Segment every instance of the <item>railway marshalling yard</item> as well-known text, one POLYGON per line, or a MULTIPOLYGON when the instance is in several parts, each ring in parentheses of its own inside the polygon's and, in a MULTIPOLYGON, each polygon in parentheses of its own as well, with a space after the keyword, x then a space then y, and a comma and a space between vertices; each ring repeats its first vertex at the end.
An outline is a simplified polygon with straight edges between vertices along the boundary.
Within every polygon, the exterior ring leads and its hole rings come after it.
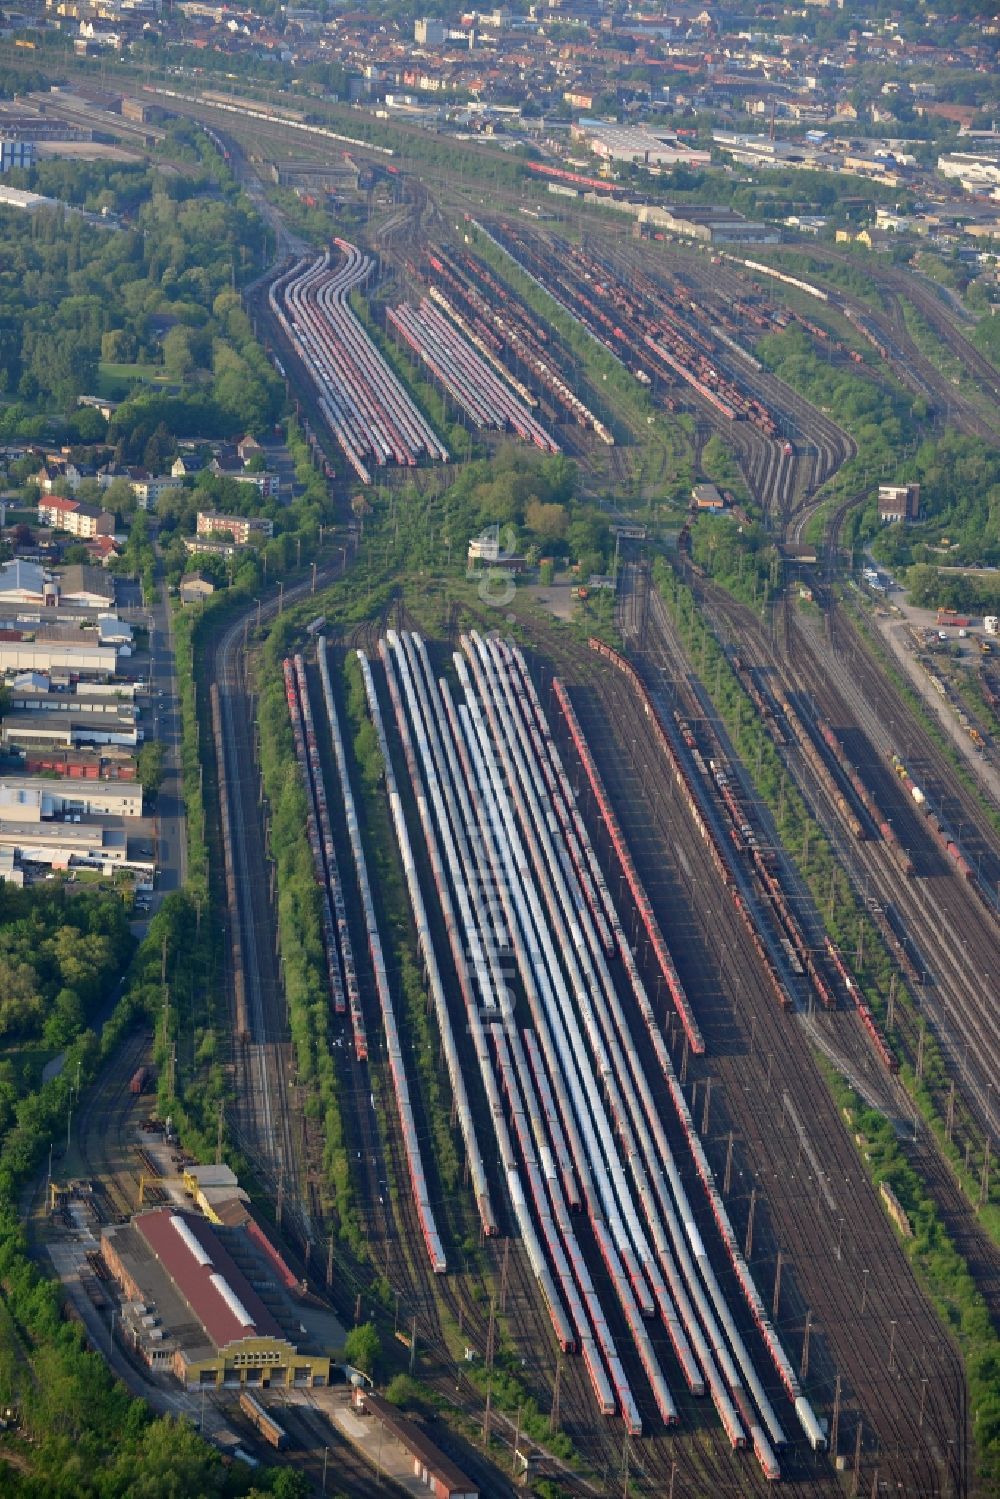
MULTIPOLYGON (((322 915, 325 989, 352 1185, 367 1261, 334 1243, 321 1133, 296 1084, 285 1015, 254 729, 257 654, 241 616, 218 634, 207 653, 226 902, 235 1101, 228 1124, 278 1210, 279 1234, 310 1284, 349 1322, 371 1310, 388 1343, 402 1329, 429 1394, 453 1406, 464 1441, 489 1430, 491 1460, 462 1450, 483 1493, 506 1492, 520 1452, 532 1455, 530 1478, 583 1494, 711 1495, 880 1493, 955 1496, 979 1493, 963 1358, 907 1254, 922 1227, 869 1172, 874 1110, 919 1172, 994 1321, 1000 1311, 1000 1254, 976 1213, 990 1198, 1000 1056, 993 1002, 1000 854, 985 810, 890 681, 834 586, 838 529, 855 494, 832 511, 815 611, 783 601, 760 617, 710 582, 680 548, 661 589, 648 498, 683 452, 698 466, 708 437, 722 435, 777 541, 800 542, 830 480, 857 452, 853 438, 756 359, 755 339, 796 321, 837 366, 853 354, 823 318, 830 299, 872 351, 871 379, 902 378, 934 403, 937 372, 909 346, 891 286, 879 312, 831 292, 813 319, 781 303, 780 285, 742 263, 629 239, 613 225, 539 224, 502 197, 482 205, 458 182, 406 177, 364 249, 339 241, 322 262, 291 247, 255 295, 261 333, 298 399, 345 501, 359 482, 389 490, 443 452, 389 361, 379 283, 418 309, 397 321, 427 373, 488 444, 490 425, 578 459, 584 492, 615 495, 621 539, 614 612, 592 638, 519 592, 497 610, 473 588, 454 587, 448 609, 408 576, 366 623, 338 629, 335 577, 329 576, 328 635, 303 630, 323 606, 303 583, 252 611, 263 631, 278 610, 299 609, 283 681, 322 915), (961 1181, 904 1087, 934 1039, 941 1063, 924 1087, 967 1171, 961 1181), (780 837, 786 795, 800 798, 816 831, 792 857, 780 837), (741 696, 763 743, 723 716, 721 683, 741 696), (375 789, 353 747, 365 719, 384 774, 375 789), (871 942, 886 952, 887 992, 858 980, 871 942), (828 936, 834 896, 852 901, 851 943, 828 936), (821 843, 832 863, 829 904, 808 878, 821 843), (762 799, 761 762, 776 767, 781 803, 762 799), (526 1439, 517 1405, 531 1397, 542 1414, 526 1439), (916 809, 904 776, 938 809, 933 821, 916 809)), ((950 390, 951 420, 984 436, 990 419, 950 390)), ((190 107, 236 146, 239 116, 190 107)), ((254 149, 282 137, 278 124, 255 122, 254 149)), ((965 342, 934 305, 940 336, 965 342)))

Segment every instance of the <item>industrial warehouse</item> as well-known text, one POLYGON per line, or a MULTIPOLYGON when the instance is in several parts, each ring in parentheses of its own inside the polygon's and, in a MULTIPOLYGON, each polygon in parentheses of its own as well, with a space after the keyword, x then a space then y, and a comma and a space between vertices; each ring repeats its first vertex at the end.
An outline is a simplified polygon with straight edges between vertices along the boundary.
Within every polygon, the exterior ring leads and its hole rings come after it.
POLYGON ((200 1215, 159 1206, 135 1216, 129 1223, 104 1227, 101 1242, 102 1257, 126 1298, 122 1312, 122 1334, 153 1370, 170 1370, 185 1387, 253 1384, 323 1386, 329 1384, 330 1358, 314 1351, 302 1351, 278 1319, 300 1326, 276 1285, 274 1261, 265 1260, 259 1241, 243 1228, 217 1229, 200 1215))

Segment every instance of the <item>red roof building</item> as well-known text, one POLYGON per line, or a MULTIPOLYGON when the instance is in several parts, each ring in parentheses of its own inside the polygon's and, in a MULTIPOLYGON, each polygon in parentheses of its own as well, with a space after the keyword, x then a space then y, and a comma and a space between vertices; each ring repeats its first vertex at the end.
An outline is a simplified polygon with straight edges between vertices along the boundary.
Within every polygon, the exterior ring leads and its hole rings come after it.
POLYGON ((302 1316, 287 1300, 287 1286, 278 1285, 273 1262, 261 1256, 259 1243, 241 1228, 217 1228, 203 1215, 166 1205, 137 1214, 129 1223, 107 1226, 102 1233, 102 1256, 123 1293, 121 1334, 153 1369, 171 1370, 187 1388, 208 1385, 326 1385, 329 1381, 330 1355, 297 1347, 302 1316))

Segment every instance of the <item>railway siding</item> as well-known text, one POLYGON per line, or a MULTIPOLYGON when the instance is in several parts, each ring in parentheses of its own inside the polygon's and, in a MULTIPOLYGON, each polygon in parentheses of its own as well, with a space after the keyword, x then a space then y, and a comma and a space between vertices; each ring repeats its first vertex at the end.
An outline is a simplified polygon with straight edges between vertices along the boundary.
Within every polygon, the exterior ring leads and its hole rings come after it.
MULTIPOLYGON (((912 1215, 925 1226, 909 1252, 938 1305, 947 1309, 948 1319, 959 1324, 974 1401, 980 1409, 989 1399, 982 1369, 995 1354, 997 1344, 982 1297, 955 1247, 932 1197, 938 1194, 946 1203, 951 1195, 951 1183, 937 1181, 943 1168, 939 1155, 932 1157, 929 1185, 930 1195, 906 1160, 906 1153, 881 1115, 870 1111, 866 1116, 867 1128, 873 1130, 877 1150, 867 1150, 866 1167, 875 1175, 884 1170, 893 1181, 912 1215)), ((992 1445, 983 1449, 982 1459, 993 1469, 997 1461, 992 1445)), ((846 1107, 858 1111, 858 1099, 853 1093, 845 1092, 846 1107)), ((989 1276, 996 1275, 988 1252, 984 1262, 989 1276)), ((980 1258, 974 1243, 969 1245, 974 1262, 980 1258)))
POLYGON ((687 1083, 704 1098, 710 1077, 713 1127, 705 1148, 715 1160, 726 1159, 727 1126, 744 1147, 732 1153, 733 1184, 726 1196, 735 1226, 752 1240, 754 1273, 774 1285, 780 1332, 797 1348, 810 1312, 812 1338, 807 1389, 828 1412, 833 1400, 835 1373, 843 1376, 839 1452, 849 1452, 862 1423, 862 1492, 878 1466, 921 1494, 953 1481, 963 1493, 966 1481, 965 1454, 956 1447, 951 1478, 942 1469, 939 1443, 965 1426, 963 1396, 955 1381, 958 1366, 894 1244, 881 1205, 859 1170, 857 1157, 816 1068, 808 1037, 771 1003, 752 950, 728 901, 709 895, 715 884, 710 857, 693 834, 684 799, 670 795, 669 778, 642 709, 574 659, 571 673, 588 684, 586 720, 630 837, 637 840, 646 879, 668 859, 675 868, 673 880, 654 875, 655 898, 670 912, 681 941, 678 959, 706 1030, 709 1052, 704 1062, 691 1059, 687 1083), (818 1156, 838 1211, 832 1218, 799 1132, 780 1109, 773 1077, 783 1078, 808 1142, 818 1156), (936 1437, 928 1433, 929 1404, 919 1427, 919 1379, 912 1370, 929 1358, 935 1369, 925 1369, 938 1396, 936 1437), (895 1337, 908 1339, 905 1356, 897 1340, 892 1400, 886 1399, 885 1352, 890 1318, 898 1322, 895 1337), (721 1001, 709 962, 697 956, 701 940, 726 977, 721 1001), (775 1265, 776 1249, 784 1251, 784 1277, 775 1265))

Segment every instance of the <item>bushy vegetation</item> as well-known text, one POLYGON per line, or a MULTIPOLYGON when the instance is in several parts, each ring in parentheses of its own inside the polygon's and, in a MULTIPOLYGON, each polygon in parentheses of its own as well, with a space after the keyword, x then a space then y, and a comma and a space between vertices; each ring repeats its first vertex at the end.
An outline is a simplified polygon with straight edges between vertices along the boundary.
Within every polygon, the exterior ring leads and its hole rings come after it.
POLYGON ((691 557, 707 574, 750 607, 759 609, 777 595, 782 577, 780 556, 771 538, 760 524, 740 525, 734 517, 706 514, 695 517, 691 526, 691 557))
MULTIPOLYGON (((110 975, 124 967, 133 946, 123 901, 115 891, 87 888, 74 892, 60 882, 22 889, 0 882, 0 1037, 5 1045, 38 1040, 55 1050, 80 1032, 106 992, 110 975)), ((7 1113, 11 1105, 9 1086, 0 1088, 0 1109, 7 1113)), ((0 1132, 5 1120, 0 1112, 0 1132)))

